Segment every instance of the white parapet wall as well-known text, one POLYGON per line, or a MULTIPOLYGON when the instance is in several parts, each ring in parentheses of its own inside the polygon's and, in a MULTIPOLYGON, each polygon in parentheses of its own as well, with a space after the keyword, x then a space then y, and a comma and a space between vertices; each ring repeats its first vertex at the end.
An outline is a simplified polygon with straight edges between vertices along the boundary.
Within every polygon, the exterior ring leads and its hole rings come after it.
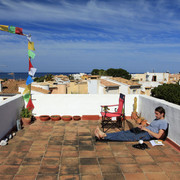
MULTIPOLYGON (((86 115, 101 115, 100 113, 101 109, 101 105, 111 105, 119 103, 119 94, 67 94, 39 94, 32 96, 33 103, 35 107, 33 111, 35 116, 46 115, 81 115, 79 116, 86 115)), ((126 95, 125 100, 125 115, 130 117, 133 110, 134 97, 137 97, 137 105, 138 103, 137 112, 143 117, 148 120, 149 124, 155 117, 154 110, 157 106, 161 106, 165 108, 166 114, 166 118, 169 123, 169 132, 168 137, 177 144, 180 145, 180 130, 179 132, 180 124, 180 106, 170 103, 166 101, 144 95, 126 95)), ((0 103, 0 140, 9 131, 16 125, 16 121, 19 117, 19 113, 24 105, 24 101, 21 94, 15 96, 1 102, 0 103)))
POLYGON ((141 113, 141 117, 142 116, 150 122, 155 118, 154 111, 156 107, 161 106, 165 109, 166 115, 165 117, 169 124, 169 130, 168 137, 172 140, 177 144, 180 145, 180 106, 172 103, 167 102, 167 101, 151 97, 144 95, 139 95, 138 112, 141 113))
POLYGON ((9 98, 5 100, 0 102, 0 139, 2 139, 16 124, 17 119, 21 116, 19 116, 21 110, 24 105, 24 101, 22 97, 22 95, 15 95, 17 96, 9 97, 9 98))
MULTIPOLYGON (((62 115, 81 115, 79 116, 86 115, 100 115, 101 109, 101 105, 111 105, 118 104, 119 102, 119 94, 46 94, 42 95, 33 95, 32 99, 34 104, 35 108, 33 112, 36 116, 48 114, 46 115, 53 115, 57 114, 62 115)), ((127 103, 125 103, 125 113, 127 112, 126 116, 130 116, 133 108, 133 100, 135 96, 131 95, 127 95, 127 103)))

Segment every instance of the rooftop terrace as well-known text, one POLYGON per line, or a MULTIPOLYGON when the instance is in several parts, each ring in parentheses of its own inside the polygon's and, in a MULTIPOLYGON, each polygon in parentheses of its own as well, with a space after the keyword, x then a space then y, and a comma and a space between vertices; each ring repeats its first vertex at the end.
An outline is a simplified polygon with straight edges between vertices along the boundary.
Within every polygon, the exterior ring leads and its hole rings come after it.
MULTIPOLYGON (((93 132, 95 128, 100 122, 100 120, 89 120, 74 121, 66 122, 62 121, 54 122, 50 121, 44 122, 37 120, 29 126, 17 132, 16 136, 10 140, 8 145, 0 148, 0 179, 21 179, 25 180, 32 179, 93 179, 102 180, 121 179, 164 179, 180 179, 180 153, 166 141, 164 142, 165 146, 159 146, 153 147, 147 142, 150 149, 142 150, 135 149, 131 146, 137 142, 95 142, 93 132)), ((44 114, 51 115, 55 114, 64 115, 100 115, 100 105, 104 104, 118 104, 119 95, 115 94, 109 95, 33 95, 33 102, 35 106, 33 113, 37 116, 44 114)), ((154 119, 154 108, 161 105, 166 109, 166 118, 170 124, 168 138, 179 147, 180 143, 180 133, 179 129, 180 125, 180 106, 169 103, 165 101, 150 97, 141 95, 127 95, 125 101, 125 113, 127 118, 129 118, 133 109, 133 99, 137 96, 137 111, 146 119, 150 122, 154 119)), ((24 103, 22 95, 17 95, 0 102, 0 140, 10 130, 16 125, 16 120, 19 119, 19 113, 24 103)))
POLYGON ((75 179, 90 180, 88 179, 107 180, 132 179, 134 180, 161 179, 165 180, 170 179, 180 179, 180 153, 166 142, 164 142, 165 146, 158 146, 152 147, 148 141, 147 143, 150 149, 142 150, 137 150, 131 146, 137 142, 95 142, 93 132, 100 121, 92 120, 73 121, 69 122, 59 121, 55 122, 51 121, 43 122, 37 119, 33 124, 17 132, 16 136, 10 140, 8 145, 0 148, 0 179, 19 179, 27 180, 42 179, 75 179))

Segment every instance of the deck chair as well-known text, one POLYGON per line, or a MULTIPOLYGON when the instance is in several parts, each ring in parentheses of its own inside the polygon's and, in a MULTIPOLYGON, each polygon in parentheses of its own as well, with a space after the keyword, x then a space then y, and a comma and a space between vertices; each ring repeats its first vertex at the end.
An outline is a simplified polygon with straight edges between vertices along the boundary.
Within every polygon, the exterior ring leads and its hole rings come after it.
POLYGON ((119 104, 115 105, 102 105, 101 108, 102 121, 101 123, 103 132, 107 132, 108 130, 112 128, 116 128, 120 129, 122 126, 122 119, 126 118, 125 117, 124 113, 121 112, 124 110, 125 113, 125 109, 122 109, 125 107, 125 96, 124 94, 120 94, 119 100, 119 104), (108 110, 113 108, 112 107, 116 107, 113 112, 111 112, 108 110))

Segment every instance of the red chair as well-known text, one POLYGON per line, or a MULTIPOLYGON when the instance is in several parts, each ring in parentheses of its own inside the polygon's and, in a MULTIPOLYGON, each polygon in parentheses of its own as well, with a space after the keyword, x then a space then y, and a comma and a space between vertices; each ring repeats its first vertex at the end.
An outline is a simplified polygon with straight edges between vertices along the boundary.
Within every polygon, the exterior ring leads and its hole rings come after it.
POLYGON ((124 94, 120 94, 119 100, 119 104, 115 105, 102 105, 101 108, 102 121, 101 123, 103 131, 103 132, 107 132, 108 130, 112 128, 116 128, 120 129, 122 126, 122 121, 125 117, 125 114, 122 112, 125 112, 125 96, 124 94), (111 107, 115 107, 116 105, 117 109, 116 107, 113 112, 108 111, 113 108, 111 107))

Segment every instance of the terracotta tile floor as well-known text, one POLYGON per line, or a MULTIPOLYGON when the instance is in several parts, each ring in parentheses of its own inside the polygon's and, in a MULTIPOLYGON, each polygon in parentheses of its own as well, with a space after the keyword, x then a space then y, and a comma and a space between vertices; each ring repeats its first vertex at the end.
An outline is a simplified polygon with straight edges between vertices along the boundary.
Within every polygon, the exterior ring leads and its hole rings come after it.
POLYGON ((153 147, 147 142, 150 149, 144 150, 137 150, 131 146, 137 142, 95 142, 93 134, 94 129, 101 121, 90 120, 65 122, 61 121, 54 122, 50 121, 44 122, 38 120, 16 133, 16 136, 10 140, 8 145, 0 148, 0 179, 27 180, 47 180, 67 179, 76 180, 102 180, 121 180, 125 179, 130 180, 149 180, 153 179, 164 180, 168 179, 179 180, 180 178, 180 153, 175 150, 166 142, 164 142, 165 146, 159 146, 153 147))

